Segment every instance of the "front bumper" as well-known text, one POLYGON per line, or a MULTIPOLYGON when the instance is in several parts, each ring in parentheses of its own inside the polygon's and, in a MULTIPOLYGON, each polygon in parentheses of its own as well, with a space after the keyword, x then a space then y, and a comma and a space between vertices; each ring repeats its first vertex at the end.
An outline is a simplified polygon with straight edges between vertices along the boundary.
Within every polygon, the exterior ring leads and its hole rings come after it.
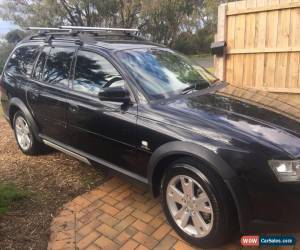
POLYGON ((236 205, 239 219, 241 232, 246 233, 252 232, 253 233, 279 233, 300 231, 300 184, 284 183, 246 183, 237 178, 233 180, 228 181, 227 185, 230 189, 236 205))

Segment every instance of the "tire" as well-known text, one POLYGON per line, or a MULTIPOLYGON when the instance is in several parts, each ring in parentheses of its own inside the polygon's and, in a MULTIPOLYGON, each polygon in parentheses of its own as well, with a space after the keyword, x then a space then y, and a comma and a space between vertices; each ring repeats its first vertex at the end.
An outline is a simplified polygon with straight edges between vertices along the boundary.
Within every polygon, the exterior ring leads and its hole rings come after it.
POLYGON ((172 163, 164 176, 161 187, 162 201, 162 206, 169 223, 182 238, 189 243, 195 246, 203 248, 215 248, 220 246, 230 240, 234 231, 237 227, 234 205, 230 194, 221 178, 210 169, 204 166, 199 162, 191 158, 182 158, 172 163))
POLYGON ((35 155, 41 152, 42 147, 43 145, 39 142, 36 139, 33 133, 29 123, 26 118, 22 111, 17 111, 14 116, 13 123, 13 127, 16 140, 19 147, 24 154, 29 155, 35 155))

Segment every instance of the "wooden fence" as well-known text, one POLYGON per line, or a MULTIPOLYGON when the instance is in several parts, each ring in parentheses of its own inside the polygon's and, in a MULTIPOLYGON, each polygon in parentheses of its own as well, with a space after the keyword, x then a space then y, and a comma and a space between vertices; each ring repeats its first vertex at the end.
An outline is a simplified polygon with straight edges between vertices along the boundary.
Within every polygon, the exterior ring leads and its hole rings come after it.
POLYGON ((215 73, 222 79, 226 80, 230 83, 237 86, 257 89, 271 92, 300 94, 300 0, 245 0, 220 5, 218 17, 218 32, 216 36, 217 41, 227 41, 227 49, 224 57, 215 57, 215 73))

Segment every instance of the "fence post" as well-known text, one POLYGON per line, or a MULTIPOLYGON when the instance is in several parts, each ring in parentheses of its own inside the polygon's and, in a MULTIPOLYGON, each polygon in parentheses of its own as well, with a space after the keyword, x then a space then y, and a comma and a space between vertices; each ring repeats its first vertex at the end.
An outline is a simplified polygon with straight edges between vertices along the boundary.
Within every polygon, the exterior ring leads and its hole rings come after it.
MULTIPOLYGON (((215 37, 215 41, 226 41, 227 23, 226 10, 227 12, 227 4, 225 3, 221 4, 218 8, 218 18, 217 33, 215 37)), ((216 56, 214 57, 214 61, 215 75, 221 80, 225 80, 226 64, 226 53, 222 56, 216 56)))

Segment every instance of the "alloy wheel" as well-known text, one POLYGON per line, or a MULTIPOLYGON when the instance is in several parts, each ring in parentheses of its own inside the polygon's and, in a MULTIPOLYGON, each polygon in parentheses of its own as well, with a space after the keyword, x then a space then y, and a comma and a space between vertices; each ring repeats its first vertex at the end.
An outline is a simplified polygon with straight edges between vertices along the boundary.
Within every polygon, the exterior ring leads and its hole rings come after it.
POLYGON ((179 175, 172 178, 168 184, 167 188, 166 197, 168 207, 171 215, 175 222, 179 227, 183 231, 187 234, 193 237, 198 238, 202 238, 208 235, 212 229, 214 217, 213 210, 210 199, 207 194, 203 188, 197 181, 190 177, 185 175, 179 175))

